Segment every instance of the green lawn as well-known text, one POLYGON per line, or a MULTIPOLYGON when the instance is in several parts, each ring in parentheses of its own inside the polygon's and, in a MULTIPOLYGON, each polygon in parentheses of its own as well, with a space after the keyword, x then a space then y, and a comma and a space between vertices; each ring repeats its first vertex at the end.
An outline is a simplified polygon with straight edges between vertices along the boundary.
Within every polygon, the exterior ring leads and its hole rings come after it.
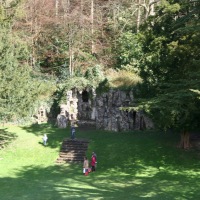
POLYGON ((176 148, 178 137, 171 134, 151 132, 142 132, 116 133, 101 131, 82 131, 77 128, 76 133, 76 138, 86 138, 90 140, 89 148, 87 154, 90 159, 93 149, 97 154, 98 162, 97 171, 86 176, 82 174, 82 164, 67 164, 61 165, 55 164, 59 151, 62 140, 70 136, 70 131, 67 129, 58 129, 47 124, 25 127, 12 127, 4 128, 6 132, 10 134, 15 138, 9 146, 0 151, 0 200, 40 200, 89 199, 94 200, 99 199, 138 200, 136 199, 175 200, 196 200, 200 199, 200 194, 199 190, 200 182, 200 159, 199 152, 192 150, 186 152, 176 148), (42 145, 42 135, 47 132, 49 139, 47 148, 42 145))

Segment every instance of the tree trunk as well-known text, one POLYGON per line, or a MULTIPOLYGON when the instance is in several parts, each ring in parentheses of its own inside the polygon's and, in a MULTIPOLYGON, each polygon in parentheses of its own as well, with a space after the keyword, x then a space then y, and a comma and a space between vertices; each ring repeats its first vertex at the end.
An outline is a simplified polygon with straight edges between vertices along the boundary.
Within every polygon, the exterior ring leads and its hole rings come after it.
POLYGON ((60 1, 56 0, 55 5, 55 11, 56 19, 58 16, 58 10, 59 2, 60 1))
POLYGON ((149 16, 154 16, 155 14, 154 6, 155 4, 154 5, 154 0, 150 0, 149 3, 149 16))
POLYGON ((93 39, 94 33, 94 0, 91 0, 91 34, 92 40, 91 43, 92 41, 91 47, 91 51, 93 55, 94 52, 94 43, 93 39))
MULTIPOLYGON (((69 75, 72 76, 73 76, 74 69, 73 56, 73 32, 72 28, 73 30, 73 26, 70 22, 66 22, 68 23, 68 43, 69 51, 68 49, 69 63, 69 75)), ((68 17, 70 16, 70 0, 67 0, 66 4, 66 8, 65 10, 66 14, 66 18, 68 21, 68 17)))
POLYGON ((179 148, 188 149, 191 147, 190 140, 190 136, 189 132, 184 130, 181 134, 181 138, 180 142, 178 146, 179 148))
POLYGON ((137 0, 138 6, 137 19, 136 25, 137 31, 138 34, 139 30, 141 19, 141 7, 140 3, 141 5, 141 0, 137 0))

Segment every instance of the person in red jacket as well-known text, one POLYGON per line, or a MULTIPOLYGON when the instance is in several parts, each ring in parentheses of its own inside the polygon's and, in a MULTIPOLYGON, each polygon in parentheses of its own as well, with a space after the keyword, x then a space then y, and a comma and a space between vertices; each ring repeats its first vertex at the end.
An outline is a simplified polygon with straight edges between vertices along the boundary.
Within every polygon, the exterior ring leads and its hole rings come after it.
POLYGON ((96 157, 94 153, 92 153, 91 161, 92 171, 92 172, 96 171, 95 164, 96 166, 96 157))

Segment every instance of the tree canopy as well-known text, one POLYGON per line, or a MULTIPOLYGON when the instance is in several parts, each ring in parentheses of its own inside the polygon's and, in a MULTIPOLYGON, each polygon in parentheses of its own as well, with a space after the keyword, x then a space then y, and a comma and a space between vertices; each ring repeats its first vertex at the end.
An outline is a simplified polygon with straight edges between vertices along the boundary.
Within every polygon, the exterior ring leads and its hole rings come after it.
POLYGON ((1 80, 0 85, 0 122, 11 121, 16 121, 21 118, 33 115, 36 109, 37 110, 39 102, 49 97, 52 93, 53 87, 51 82, 46 80, 46 81, 35 75, 29 64, 30 53, 29 48, 27 43, 21 39, 19 33, 12 31, 13 20, 15 15, 11 13, 5 11, 12 8, 16 10, 17 1, 10 2, 10 4, 5 4, 8 2, 4 1, 1 5, 0 42, 0 76, 1 80))
MULTIPOLYGON (((132 52, 131 56, 126 56, 129 62, 124 64, 128 65, 132 65, 143 79, 143 84, 139 86, 140 89, 137 95, 141 97, 138 108, 143 109, 147 112, 158 126, 165 129, 172 128, 183 133, 193 130, 198 127, 200 117, 199 106, 199 94, 200 84, 199 80, 200 68, 200 51, 199 47, 200 43, 200 33, 199 28, 200 22, 199 18, 200 10, 200 1, 162 1, 157 8, 156 16, 150 16, 140 28, 140 33, 135 36, 131 36, 139 47, 135 50, 133 46, 129 46, 132 48, 132 52)), ((127 43, 121 47, 122 50, 127 43)))

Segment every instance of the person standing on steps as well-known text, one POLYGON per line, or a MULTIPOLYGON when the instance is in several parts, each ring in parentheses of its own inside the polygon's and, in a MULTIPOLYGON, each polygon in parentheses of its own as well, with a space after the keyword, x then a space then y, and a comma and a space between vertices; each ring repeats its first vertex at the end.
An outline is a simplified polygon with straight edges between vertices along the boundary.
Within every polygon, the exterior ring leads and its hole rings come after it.
POLYGON ((75 129, 77 126, 77 121, 73 119, 73 115, 72 117, 71 124, 71 139, 73 140, 77 139, 75 137, 76 129, 75 129))
POLYGON ((71 139, 74 140, 75 138, 75 126, 73 124, 71 127, 71 139))
POLYGON ((96 170, 96 155, 93 151, 91 159, 92 172, 95 172, 96 170))

